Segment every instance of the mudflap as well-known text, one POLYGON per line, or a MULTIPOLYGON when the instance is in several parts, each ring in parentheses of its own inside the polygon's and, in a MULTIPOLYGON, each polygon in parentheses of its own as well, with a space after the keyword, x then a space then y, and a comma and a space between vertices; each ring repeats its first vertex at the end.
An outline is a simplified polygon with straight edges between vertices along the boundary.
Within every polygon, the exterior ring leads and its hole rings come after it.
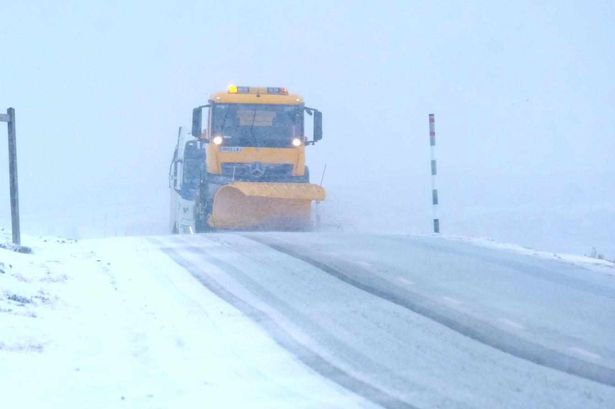
POLYGON ((311 201, 322 201, 325 197, 325 191, 321 186, 307 183, 274 183, 236 182, 221 187, 214 196, 212 212, 208 221, 210 227, 218 229, 253 229, 276 230, 303 230, 310 229, 312 225, 311 216, 311 201))

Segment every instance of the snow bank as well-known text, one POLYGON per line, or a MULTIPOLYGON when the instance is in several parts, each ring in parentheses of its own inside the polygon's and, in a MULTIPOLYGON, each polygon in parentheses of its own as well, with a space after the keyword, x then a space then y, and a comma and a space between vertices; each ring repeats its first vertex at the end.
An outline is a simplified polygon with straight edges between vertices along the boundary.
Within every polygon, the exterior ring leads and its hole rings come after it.
POLYGON ((28 255, 0 249, 0 400, 3 406, 59 408, 212 407, 286 408, 291 407, 358 407, 359 398, 313 373, 280 347, 250 320, 213 295, 184 270, 144 239, 138 238, 107 239, 78 242, 59 239, 24 237, 24 243, 32 247, 33 253, 28 255))
POLYGON ((489 238, 485 238, 449 235, 443 235, 444 238, 455 241, 461 241, 488 248, 507 251, 519 254, 528 255, 550 260, 555 260, 601 271, 610 274, 615 275, 615 262, 601 258, 572 254, 551 252, 543 251, 528 247, 516 244, 500 242, 489 238))
MULTIPOLYGON (((55 331, 55 326, 52 318, 60 310, 68 308, 62 299, 68 296, 64 293, 68 277, 59 264, 52 249, 70 243, 64 240, 56 239, 40 238, 30 242, 34 242, 37 255, 16 253, 8 249, 0 249, 0 314, 2 325, 0 335, 0 353, 8 351, 13 352, 42 352, 49 343, 51 336, 55 331)), ((2 241, 7 242, 10 238, 3 236, 2 241)))

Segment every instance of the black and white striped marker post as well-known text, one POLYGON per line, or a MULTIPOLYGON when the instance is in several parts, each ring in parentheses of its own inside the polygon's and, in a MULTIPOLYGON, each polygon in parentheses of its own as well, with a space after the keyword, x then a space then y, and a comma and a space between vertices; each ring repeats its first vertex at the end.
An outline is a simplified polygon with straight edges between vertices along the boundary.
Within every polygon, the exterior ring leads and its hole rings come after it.
POLYGON ((437 168, 437 164, 435 156, 436 135, 435 134, 435 121, 434 114, 429 114, 430 143, 431 159, 431 170, 432 192, 433 223, 433 229, 434 233, 440 233, 440 226, 438 214, 438 192, 436 184, 437 168))

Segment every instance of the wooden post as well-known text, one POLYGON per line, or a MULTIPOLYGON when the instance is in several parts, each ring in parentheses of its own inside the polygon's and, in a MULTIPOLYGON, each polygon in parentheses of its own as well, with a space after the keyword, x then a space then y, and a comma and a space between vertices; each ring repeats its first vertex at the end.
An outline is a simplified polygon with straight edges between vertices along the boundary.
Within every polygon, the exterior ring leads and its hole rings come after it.
POLYGON ((16 149, 16 137, 15 114, 14 108, 8 108, 6 114, 0 114, 0 122, 7 122, 8 128, 9 167, 10 187, 11 223, 12 221, 12 240, 15 246, 21 246, 20 231, 19 207, 18 188, 17 160, 16 149))

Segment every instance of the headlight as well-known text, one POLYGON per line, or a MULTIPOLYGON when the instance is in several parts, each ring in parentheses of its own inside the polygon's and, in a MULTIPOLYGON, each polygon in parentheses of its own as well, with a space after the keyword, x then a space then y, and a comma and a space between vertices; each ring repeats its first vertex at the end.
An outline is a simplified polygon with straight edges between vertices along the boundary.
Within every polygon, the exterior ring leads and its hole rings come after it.
POLYGON ((301 139, 297 138, 293 138, 292 143, 292 144, 294 147, 298 147, 302 145, 302 143, 301 139))
POLYGON ((212 141, 215 145, 221 145, 223 141, 223 140, 222 136, 215 136, 212 141))

